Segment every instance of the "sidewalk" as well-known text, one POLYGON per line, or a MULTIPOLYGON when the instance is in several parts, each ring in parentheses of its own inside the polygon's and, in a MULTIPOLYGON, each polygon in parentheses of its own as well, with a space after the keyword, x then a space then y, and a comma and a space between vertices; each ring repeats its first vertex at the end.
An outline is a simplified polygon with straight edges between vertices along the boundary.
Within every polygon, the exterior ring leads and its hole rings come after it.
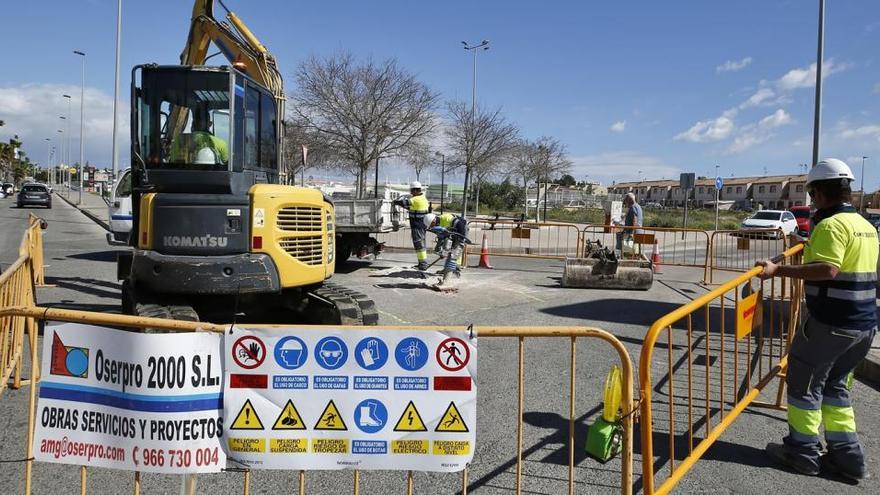
POLYGON ((96 194, 84 191, 82 195, 82 205, 78 206, 76 203, 79 197, 79 192, 75 190, 67 191, 62 187, 58 186, 54 193, 60 198, 76 208, 100 226, 109 231, 109 213, 108 206, 100 196, 96 194))

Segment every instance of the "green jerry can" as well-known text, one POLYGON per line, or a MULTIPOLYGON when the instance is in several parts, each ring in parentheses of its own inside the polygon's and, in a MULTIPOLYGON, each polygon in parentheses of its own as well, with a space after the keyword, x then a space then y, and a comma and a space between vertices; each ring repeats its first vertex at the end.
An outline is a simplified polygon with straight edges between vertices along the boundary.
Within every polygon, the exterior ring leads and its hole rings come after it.
POLYGON ((587 453, 603 463, 608 461, 621 451, 621 427, 618 421, 618 415, 622 392, 621 386, 620 371, 618 367, 614 366, 609 373, 605 382, 603 414, 589 426, 585 449, 587 453))

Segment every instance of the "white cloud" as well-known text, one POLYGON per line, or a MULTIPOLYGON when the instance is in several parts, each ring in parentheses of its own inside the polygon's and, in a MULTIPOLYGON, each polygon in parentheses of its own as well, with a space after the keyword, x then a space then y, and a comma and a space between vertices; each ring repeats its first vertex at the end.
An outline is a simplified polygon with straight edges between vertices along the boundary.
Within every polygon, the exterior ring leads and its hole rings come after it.
POLYGON ((746 57, 742 59, 737 61, 731 60, 727 61, 723 64, 716 67, 716 73, 729 72, 734 72, 739 71, 750 65, 752 61, 752 57, 746 57))
POLYGON ((712 120, 700 121, 696 123, 689 129, 675 136, 673 140, 680 141, 687 141, 695 143, 699 143, 722 140, 728 138, 735 128, 732 118, 735 113, 728 110, 723 115, 712 120))
POLYGON ((880 124, 871 124, 858 127, 851 127, 845 123, 838 124, 839 134, 839 138, 847 140, 858 139, 862 139, 864 138, 880 140, 880 124))
POLYGON ((614 132, 623 132, 625 129, 626 125, 626 121, 624 119, 623 121, 619 121, 615 122, 610 126, 610 130, 614 132))
POLYGON ((633 151, 615 151, 591 155, 569 156, 573 164, 572 170, 575 177, 583 177, 587 174, 590 180, 596 180, 605 184, 639 179, 639 170, 644 177, 658 178, 665 177, 677 177, 681 170, 680 168, 666 164, 662 159, 633 151))
POLYGON ((880 83, 878 83, 874 85, 873 89, 873 93, 876 94, 880 94, 880 83))
MULTIPOLYGON (((817 63, 812 63, 809 67, 792 69, 780 78, 775 84, 780 90, 787 91, 804 88, 810 88, 815 86, 816 73, 817 63)), ((831 75, 851 68, 853 65, 849 63, 837 64, 832 57, 823 63, 823 80, 831 75)))
POLYGON ((727 154, 737 154, 745 151, 772 138, 775 135, 770 131, 782 126, 791 124, 793 121, 790 115, 782 109, 777 109, 774 113, 764 117, 757 122, 743 126, 736 135, 733 142, 727 149, 727 154))
MULTIPOLYGON (((57 162, 61 152, 62 139, 67 143, 67 135, 56 132, 60 129, 67 133, 67 122, 58 118, 68 114, 68 102, 61 94, 71 94, 70 151, 71 161, 76 162, 79 158, 79 109, 80 87, 72 85, 46 84, 27 84, 19 86, 0 87, 0 120, 4 120, 6 125, 0 128, 0 140, 6 140, 17 133, 23 142, 23 148, 34 161, 44 165, 47 155, 47 145, 45 138, 51 138, 57 152, 53 161, 57 162)), ((112 121, 112 96, 98 89, 86 87, 84 97, 84 143, 85 159, 94 165, 110 167, 111 163, 112 121)), ((127 166, 129 159, 127 151, 129 140, 129 104, 123 97, 119 110, 119 154, 121 166, 127 166)))

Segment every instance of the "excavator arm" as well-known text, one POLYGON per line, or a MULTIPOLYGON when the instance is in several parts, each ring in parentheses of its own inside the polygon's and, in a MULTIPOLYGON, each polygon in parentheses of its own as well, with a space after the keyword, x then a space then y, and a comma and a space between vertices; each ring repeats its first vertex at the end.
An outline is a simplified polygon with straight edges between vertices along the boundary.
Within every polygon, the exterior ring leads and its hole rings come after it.
MULTIPOLYGON (((270 91, 275 98, 279 117, 277 133, 280 139, 283 134, 282 121, 284 114, 284 105, 286 100, 283 89, 283 79, 277 67, 275 58, 236 14, 228 9, 222 0, 218 0, 226 14, 226 21, 218 21, 214 15, 214 0, 195 0, 187 42, 180 56, 181 65, 204 65, 208 58, 209 47, 212 42, 231 63, 233 67, 243 72, 270 91)), ((184 109, 177 108, 172 111, 170 121, 173 135, 179 135, 185 126, 184 109)))

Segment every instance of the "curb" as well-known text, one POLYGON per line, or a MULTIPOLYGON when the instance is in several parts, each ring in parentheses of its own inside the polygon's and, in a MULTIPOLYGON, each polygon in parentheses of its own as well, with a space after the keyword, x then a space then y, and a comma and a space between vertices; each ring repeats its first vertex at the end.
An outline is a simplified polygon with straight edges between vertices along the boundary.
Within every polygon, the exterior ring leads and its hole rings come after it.
POLYGON ((107 231, 110 232, 110 228, 108 224, 87 210, 80 207, 63 196, 58 193, 54 194, 65 202, 79 211, 91 220, 100 226, 107 231))
POLYGON ((880 385, 880 334, 875 337, 868 355, 859 363, 855 370, 856 376, 864 381, 872 383, 876 385, 880 385))

